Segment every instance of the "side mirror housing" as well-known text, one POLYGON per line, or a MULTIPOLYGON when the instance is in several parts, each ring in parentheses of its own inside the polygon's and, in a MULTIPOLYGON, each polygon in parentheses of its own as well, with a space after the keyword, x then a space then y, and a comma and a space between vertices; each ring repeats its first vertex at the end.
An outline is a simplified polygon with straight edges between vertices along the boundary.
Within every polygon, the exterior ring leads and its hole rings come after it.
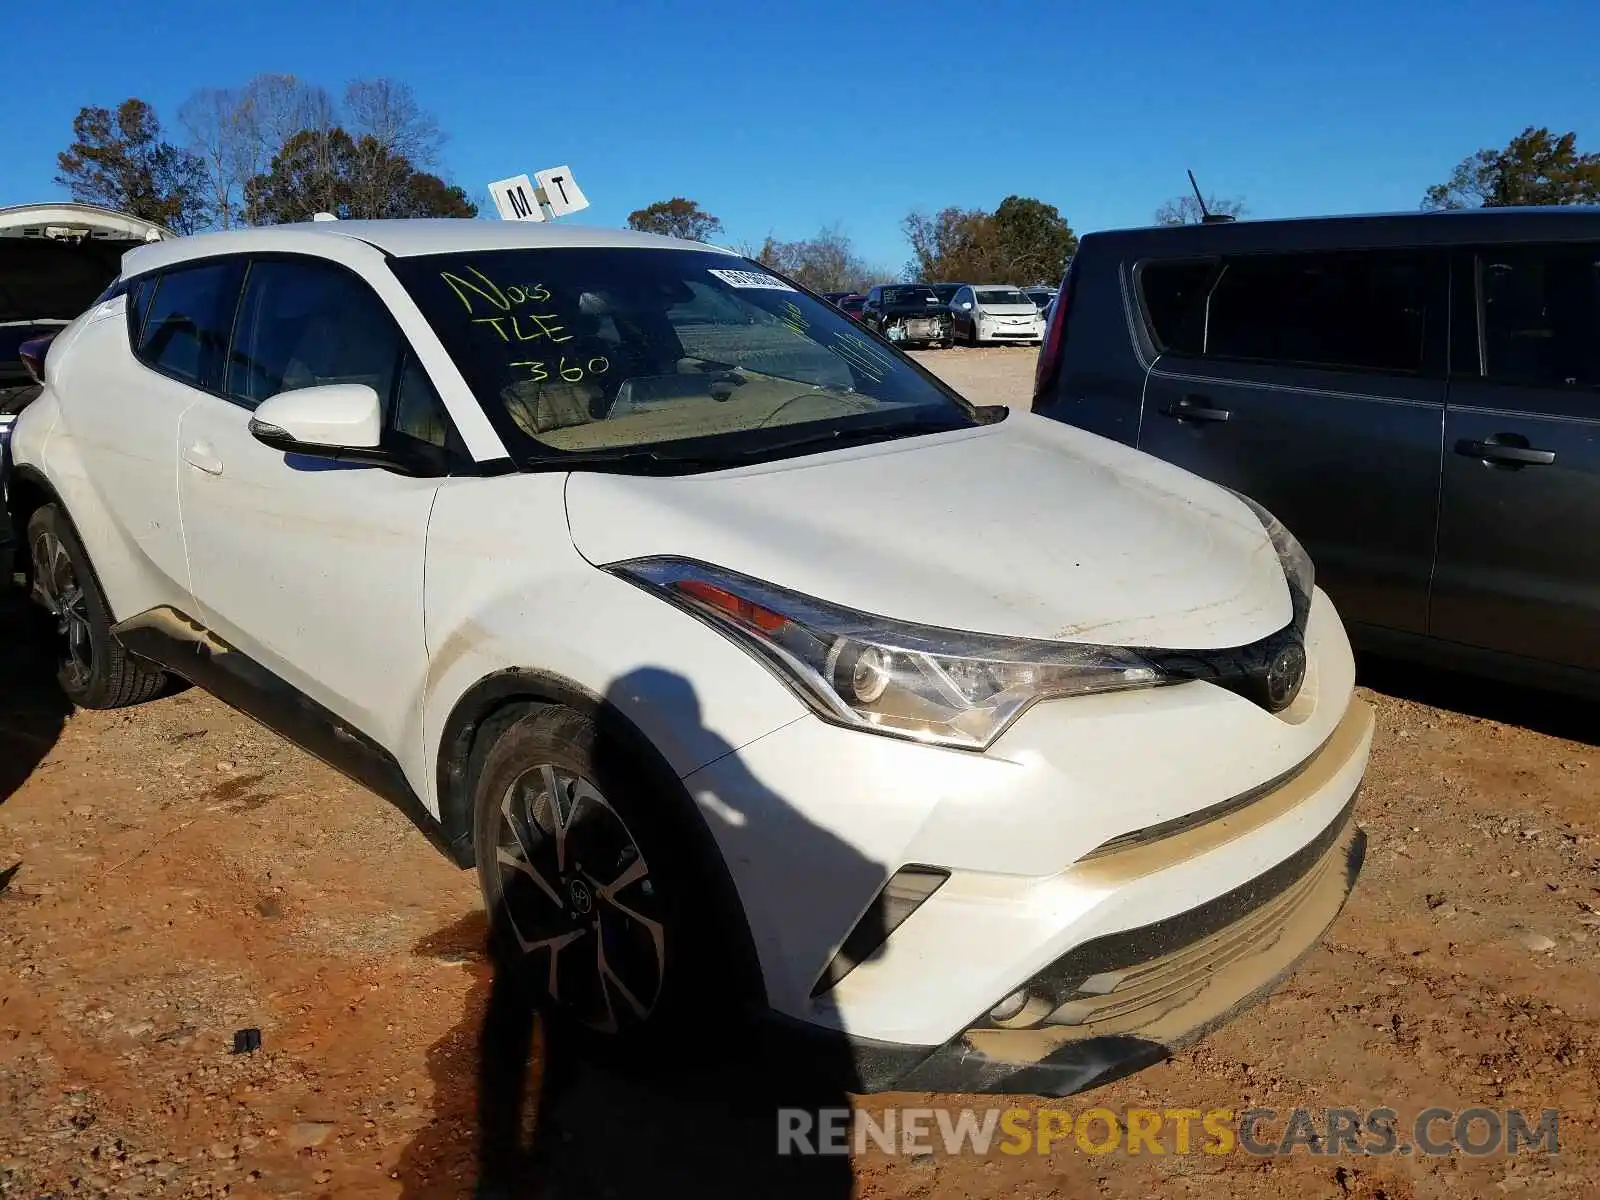
POLYGON ((249 423, 249 432, 259 441, 275 449, 318 457, 337 457, 347 454, 373 454, 379 450, 383 426, 381 402, 375 388, 361 384, 330 384, 281 392, 258 405, 249 423))

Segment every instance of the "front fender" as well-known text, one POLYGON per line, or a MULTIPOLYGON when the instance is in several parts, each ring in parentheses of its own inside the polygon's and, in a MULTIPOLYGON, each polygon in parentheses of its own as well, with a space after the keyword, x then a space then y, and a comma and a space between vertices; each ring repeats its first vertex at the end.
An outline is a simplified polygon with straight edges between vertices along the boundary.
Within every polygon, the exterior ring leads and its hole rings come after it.
MULTIPOLYGON (((549 681, 550 686, 612 707, 638 729, 679 779, 806 714, 805 704, 743 649, 692 616, 639 588, 586 562, 573 546, 566 524, 563 476, 514 475, 442 489, 430 524, 425 604, 430 666, 424 689, 422 724, 424 759, 409 765, 408 774, 430 810, 443 818, 440 761, 452 723, 461 726, 460 706, 487 680, 512 672, 549 681)), ((501 687, 492 698, 499 704, 510 695, 501 687)), ((544 698, 531 683, 525 694, 532 698, 544 698)))

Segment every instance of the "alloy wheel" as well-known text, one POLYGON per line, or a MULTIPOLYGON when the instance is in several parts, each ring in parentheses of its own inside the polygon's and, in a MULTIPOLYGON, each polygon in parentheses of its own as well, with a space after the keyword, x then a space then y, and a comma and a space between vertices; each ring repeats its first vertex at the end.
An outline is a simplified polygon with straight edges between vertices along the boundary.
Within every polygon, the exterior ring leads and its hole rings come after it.
POLYGON ((94 656, 87 599, 84 588, 78 579, 70 555, 61 539, 49 528, 37 531, 31 547, 35 597, 57 619, 57 627, 65 642, 64 669, 71 688, 85 688, 92 676, 94 656))
POLYGON ((524 955, 545 957, 546 989, 551 999, 577 1020, 601 1033, 614 1034, 647 1020, 659 999, 665 972, 665 939, 660 902, 646 862, 624 820, 590 781, 559 767, 544 763, 522 772, 502 795, 496 847, 505 920, 524 955))

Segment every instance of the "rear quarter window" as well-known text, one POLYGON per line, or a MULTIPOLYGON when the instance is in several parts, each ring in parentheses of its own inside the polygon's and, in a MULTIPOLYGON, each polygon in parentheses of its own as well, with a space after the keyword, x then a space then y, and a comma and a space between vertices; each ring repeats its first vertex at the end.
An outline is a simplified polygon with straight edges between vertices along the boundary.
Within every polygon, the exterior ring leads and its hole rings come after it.
POLYGON ((1216 269, 1215 260, 1182 260, 1144 263, 1138 272, 1139 288, 1149 332, 1157 348, 1166 353, 1197 356, 1204 351, 1206 297, 1216 269))
POLYGON ((235 260, 219 260, 192 267, 174 268, 162 273, 147 303, 136 347, 137 356, 147 365, 175 379, 202 387, 217 388, 238 292, 241 265, 235 260))

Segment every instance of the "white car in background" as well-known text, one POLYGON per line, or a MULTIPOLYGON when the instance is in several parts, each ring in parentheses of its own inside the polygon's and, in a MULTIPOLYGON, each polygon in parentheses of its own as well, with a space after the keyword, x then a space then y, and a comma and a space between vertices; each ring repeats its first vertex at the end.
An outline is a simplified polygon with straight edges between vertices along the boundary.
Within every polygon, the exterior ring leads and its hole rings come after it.
POLYGON ((560 1031, 615 1055, 726 1043, 731 1019, 753 1012, 836 1060, 854 1088, 1074 1091, 1156 1060, 1263 992, 1318 940, 1352 888, 1365 844, 1352 812, 1372 733, 1343 628, 1293 536, 1251 502, 1148 456, 1029 413, 972 405, 850 317, 733 253, 637 233, 514 221, 320 223, 204 235, 130 251, 112 294, 58 335, 44 364, 45 386, 17 423, 13 512, 26 532, 32 588, 60 623, 62 686, 79 705, 112 708, 157 696, 170 673, 205 687, 399 804, 458 865, 477 867, 498 951, 529 972, 560 1031))
POLYGON ((1018 288, 1008 285, 962 285, 950 303, 953 319, 953 337, 973 346, 989 343, 1013 342, 1037 345, 1042 342, 1045 324, 1038 305, 1018 288))

